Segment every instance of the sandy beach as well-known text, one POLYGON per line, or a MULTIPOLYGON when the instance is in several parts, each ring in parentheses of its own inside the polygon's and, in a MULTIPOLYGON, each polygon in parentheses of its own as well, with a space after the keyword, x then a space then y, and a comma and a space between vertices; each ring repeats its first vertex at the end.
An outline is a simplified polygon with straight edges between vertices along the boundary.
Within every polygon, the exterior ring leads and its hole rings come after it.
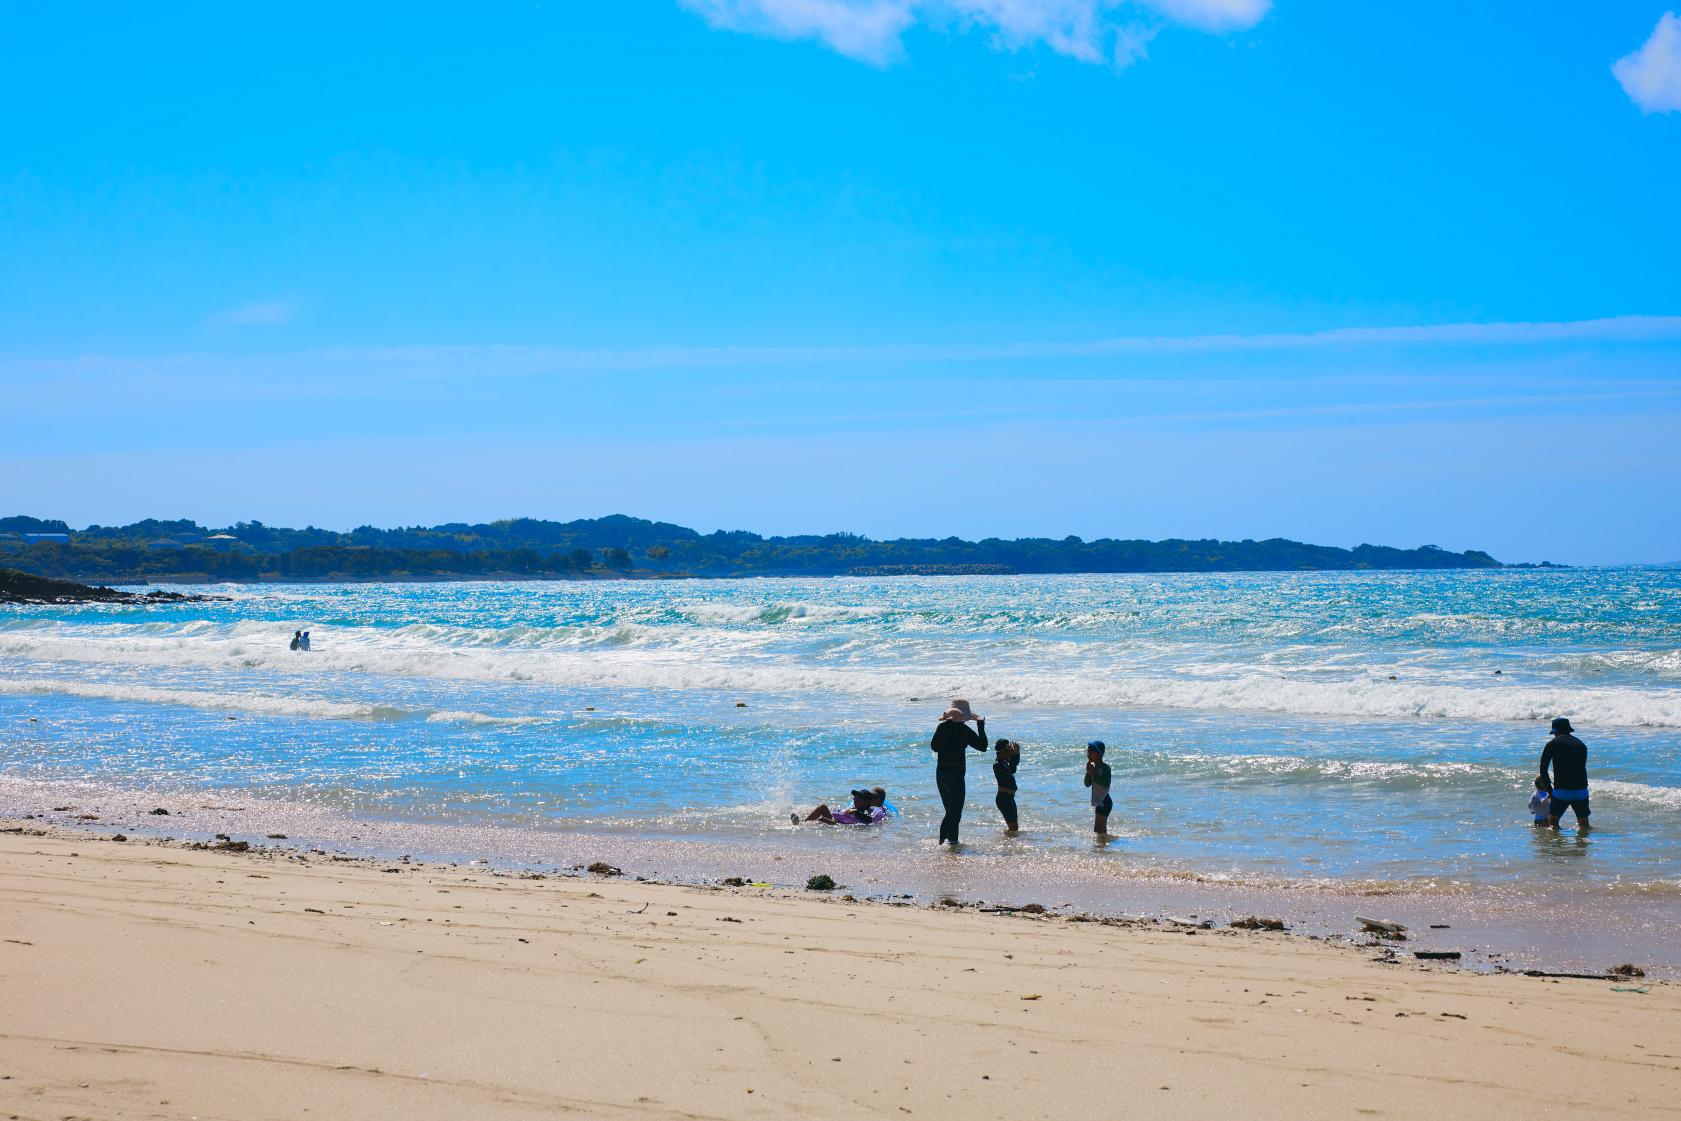
POLYGON ((866 903, 802 892, 670 886, 605 876, 528 878, 451 866, 306 857, 284 848, 237 853, 78 834, 13 820, 0 838, 0 1116, 135 1118, 782 1116, 1082 1117, 1122 1106, 1158 1117, 1681 1117, 1681 987, 1660 983, 1557 980, 1375 963, 1367 952, 1287 935, 1079 923, 1062 918, 866 903))

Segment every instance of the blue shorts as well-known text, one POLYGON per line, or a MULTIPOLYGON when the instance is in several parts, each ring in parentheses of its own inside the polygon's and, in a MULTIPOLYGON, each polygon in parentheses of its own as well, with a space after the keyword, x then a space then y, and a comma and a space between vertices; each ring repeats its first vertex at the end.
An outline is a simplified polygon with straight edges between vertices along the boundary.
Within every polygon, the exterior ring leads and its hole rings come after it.
POLYGON ((1112 812, 1113 806, 1112 796, 1106 794, 1102 801, 1093 807, 1095 813, 1099 815, 1106 816, 1112 812))
POLYGON ((1586 821, 1590 814, 1589 789, 1564 791, 1555 789, 1551 794, 1550 814, 1552 818, 1562 818, 1566 808, 1573 810, 1578 821, 1586 821))

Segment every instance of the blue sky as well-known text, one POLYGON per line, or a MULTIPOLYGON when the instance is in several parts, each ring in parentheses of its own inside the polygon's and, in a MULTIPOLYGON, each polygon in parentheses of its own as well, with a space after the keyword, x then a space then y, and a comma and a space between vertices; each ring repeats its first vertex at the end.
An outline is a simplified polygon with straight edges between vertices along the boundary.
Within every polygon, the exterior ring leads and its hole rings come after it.
POLYGON ((0 453, 0 509, 90 523, 169 515, 340 526, 628 512, 710 528, 887 535, 1288 536, 1322 542, 1483 547, 1508 560, 1673 561, 1681 548, 1681 25, 1660 2, 1369 5, 1316 0, 553 0, 525 5, 39 5, 13 10, 0 50, 0 378, 9 420, 0 453))

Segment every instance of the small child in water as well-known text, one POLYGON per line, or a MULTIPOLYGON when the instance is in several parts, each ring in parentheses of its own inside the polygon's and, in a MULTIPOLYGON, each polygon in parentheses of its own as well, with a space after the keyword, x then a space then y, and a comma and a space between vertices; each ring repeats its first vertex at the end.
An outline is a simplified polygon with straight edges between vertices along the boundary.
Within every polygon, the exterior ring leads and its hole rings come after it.
POLYGON ((1018 820, 1015 796, 1018 789, 1015 774, 1020 762, 1020 746, 1018 742, 1000 738, 995 743, 995 759, 993 770, 998 786, 995 803, 1005 823, 1007 833, 1018 832, 1018 820))
POLYGON ((1551 804, 1551 789, 1545 776, 1537 776, 1535 780, 1535 790, 1527 804, 1534 825, 1546 825, 1550 824, 1551 804))
POLYGON ((1094 832, 1100 836, 1107 836, 1107 819, 1114 806, 1109 792, 1112 775, 1110 766, 1103 761, 1106 748, 1104 742, 1095 740, 1088 743, 1087 749, 1088 755, 1083 784, 1091 789, 1091 804, 1094 809, 1094 832))

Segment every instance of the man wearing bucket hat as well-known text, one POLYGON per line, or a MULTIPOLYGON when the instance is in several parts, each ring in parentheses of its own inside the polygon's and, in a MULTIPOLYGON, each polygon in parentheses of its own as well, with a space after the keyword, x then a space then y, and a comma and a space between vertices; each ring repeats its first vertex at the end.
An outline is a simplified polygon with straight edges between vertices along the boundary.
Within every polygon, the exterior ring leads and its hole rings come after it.
POLYGON ((1589 828, 1590 805, 1586 764, 1587 750, 1585 744, 1574 735, 1570 720, 1560 717, 1551 721, 1552 737, 1544 748, 1539 765, 1540 777, 1550 783, 1551 795, 1549 826, 1557 830, 1566 806, 1574 812, 1579 832, 1589 828))
POLYGON ((966 750, 971 749, 984 752, 989 747, 984 718, 974 714, 966 700, 952 700, 931 738, 930 748, 937 756, 935 776, 944 811, 940 827, 939 842, 957 845, 959 826, 966 794, 966 750), (967 727, 970 720, 976 724, 975 730, 967 727))

